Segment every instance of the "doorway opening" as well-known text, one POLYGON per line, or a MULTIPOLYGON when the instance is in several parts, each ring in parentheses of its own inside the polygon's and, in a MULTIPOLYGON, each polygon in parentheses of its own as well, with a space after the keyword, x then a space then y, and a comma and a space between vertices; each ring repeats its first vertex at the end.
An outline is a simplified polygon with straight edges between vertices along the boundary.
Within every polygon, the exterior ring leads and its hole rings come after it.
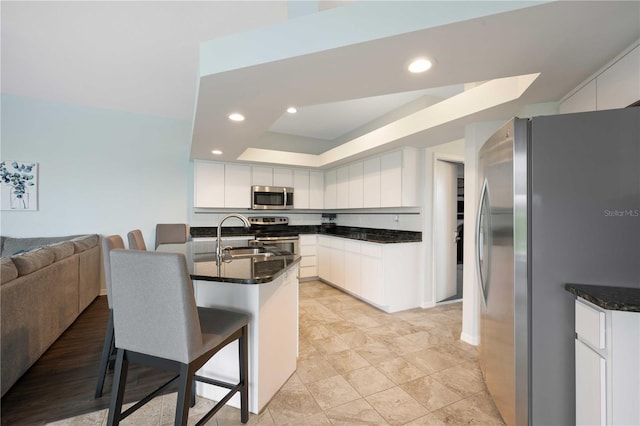
POLYGON ((462 300, 463 295, 463 273, 464 187, 464 163, 456 161, 437 159, 435 163, 434 200, 434 254, 433 258, 435 303, 445 303, 462 300))

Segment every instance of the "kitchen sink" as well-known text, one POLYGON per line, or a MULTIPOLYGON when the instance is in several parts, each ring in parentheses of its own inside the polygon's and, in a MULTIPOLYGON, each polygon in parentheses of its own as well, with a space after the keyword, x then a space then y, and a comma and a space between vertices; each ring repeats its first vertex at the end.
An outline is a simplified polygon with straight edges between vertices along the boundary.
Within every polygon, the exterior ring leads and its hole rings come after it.
POLYGON ((225 253, 227 253, 230 257, 235 258, 242 258, 258 256, 265 257, 271 256, 273 254, 264 247, 232 247, 225 249, 225 253))

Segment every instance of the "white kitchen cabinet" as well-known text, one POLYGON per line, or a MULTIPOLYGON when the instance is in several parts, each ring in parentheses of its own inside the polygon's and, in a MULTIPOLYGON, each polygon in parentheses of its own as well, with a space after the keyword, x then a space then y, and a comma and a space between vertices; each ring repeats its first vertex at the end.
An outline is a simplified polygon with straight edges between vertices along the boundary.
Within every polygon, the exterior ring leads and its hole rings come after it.
POLYGON ((337 205, 337 195, 336 180, 337 176, 336 173, 336 169, 327 170, 324 174, 324 181, 325 185, 324 192, 324 209, 335 209, 337 205))
POLYGON ((317 238, 316 234, 311 234, 307 235, 299 235, 299 250, 301 258, 300 267, 300 279, 306 279, 318 277, 317 254, 318 249, 317 238))
POLYGON ((336 208, 344 209, 349 207, 349 166, 344 166, 336 169, 336 208))
POLYGON ((380 207, 396 207, 402 205, 402 151, 394 151, 381 156, 380 190, 381 198, 380 207))
POLYGON ((273 186, 273 167, 253 166, 251 167, 252 181, 252 185, 265 186, 273 186))
POLYGON ((363 208, 379 208, 381 203, 380 198, 381 183, 380 185, 380 157, 376 157, 365 160, 363 163, 363 208))
POLYGON ((317 250, 317 255, 318 277, 326 281, 331 281, 331 244, 330 237, 318 235, 317 239, 318 243, 317 250))
POLYGON ((294 203, 294 209, 308 209, 310 205, 310 178, 309 171, 299 169, 295 169, 293 172, 294 203))
POLYGON ((594 111, 597 109, 596 98, 596 80, 594 79, 584 86, 559 105, 559 111, 561 114, 582 112, 589 111, 594 111))
POLYGON ((580 112, 623 108, 635 102, 640 100, 640 47, 639 45, 616 61, 611 63, 582 87, 559 105, 559 112, 563 114, 580 112))
POLYGON ((597 424, 606 425, 606 360, 579 340, 576 340, 575 345, 576 381, 576 425, 580 425, 597 424))
POLYGON ((603 309, 581 298, 577 298, 575 305, 575 320, 576 338, 575 342, 576 384, 576 424, 628 425, 640 423, 640 409, 638 405, 640 398, 640 313, 603 309))
POLYGON ((349 165, 348 198, 348 208, 363 208, 363 162, 357 162, 349 165))
POLYGON ((331 238, 330 243, 331 247, 330 256, 330 263, 331 267, 330 274, 330 281, 334 284, 342 288, 345 288, 345 269, 344 246, 345 239, 340 238, 331 238))
POLYGON ((345 267, 344 272, 344 288, 351 293, 356 294, 361 294, 361 284, 362 280, 361 275, 362 274, 361 267, 361 256, 360 249, 361 245, 359 241, 345 240, 344 243, 344 263, 345 267))
POLYGON ((602 110, 619 108, 623 108, 639 100, 640 100, 640 46, 634 49, 621 58, 602 73, 596 78, 597 84, 597 109, 602 110))
POLYGON ((383 267, 383 248, 377 245, 363 243, 361 246, 361 273, 360 294, 362 298, 376 305, 384 305, 384 293, 383 288, 384 284, 383 267))
POLYGON ((314 171, 312 169, 309 173, 309 209, 320 209, 324 208, 324 171, 314 171))
POLYGON ((224 184, 225 190, 224 207, 231 208, 250 208, 251 190, 251 166, 232 164, 225 164, 225 175, 224 184))
MULTIPOLYGON (((245 312, 250 314, 248 355, 250 368, 248 377, 249 395, 249 410, 253 413, 260 413, 296 369, 299 330, 298 323, 298 264, 290 266, 284 273, 271 282, 254 285, 240 285, 233 283, 193 280, 197 306, 230 309, 245 312)), ((208 361, 199 372, 204 376, 219 380, 238 380, 238 342, 232 342, 208 361)), ((228 391, 219 387, 196 383, 196 394, 217 401, 228 391)), ((227 404, 239 408, 240 401, 239 394, 235 394, 227 404)))
POLYGON ((318 235, 318 272, 321 279, 344 290, 386 312, 394 312, 419 307, 418 255, 420 243, 377 244, 338 237, 318 235))
POLYGON ((225 185, 224 187, 225 177, 225 167, 224 163, 219 163, 204 161, 194 161, 194 206, 202 208, 220 207, 224 205, 225 185))
POLYGON ((293 187, 294 183, 293 178, 293 170, 286 168, 273 168, 273 185, 280 187, 293 187))

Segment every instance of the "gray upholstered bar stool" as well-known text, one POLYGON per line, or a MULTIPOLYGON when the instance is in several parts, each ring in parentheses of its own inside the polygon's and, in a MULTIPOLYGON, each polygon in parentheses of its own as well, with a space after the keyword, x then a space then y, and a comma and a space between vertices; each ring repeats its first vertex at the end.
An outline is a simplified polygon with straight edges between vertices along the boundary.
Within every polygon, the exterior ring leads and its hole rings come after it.
POLYGON ((111 271, 115 340, 117 354, 108 419, 108 425, 116 425, 124 418, 160 393, 171 383, 178 379, 178 393, 176 409, 175 425, 186 425, 194 380, 229 389, 228 393, 197 423, 202 424, 212 417, 236 392, 240 393, 242 423, 248 422, 248 348, 247 329, 249 318, 247 314, 218 309, 196 307, 194 292, 184 255, 175 253, 149 252, 130 250, 111 250, 111 271), (140 363, 175 372, 175 377, 125 411, 121 412, 129 362, 140 363), (196 371, 221 349, 237 339, 239 343, 239 383, 228 383, 195 375, 196 371))
POLYGON ((147 250, 142 233, 139 229, 131 231, 127 234, 128 239, 129 249, 136 250, 141 250, 145 251, 147 250))
POLYGON ((186 224, 156 224, 155 249, 157 249, 160 244, 180 243, 184 243, 188 241, 189 233, 189 226, 186 224))
POLYGON ((103 236, 102 243, 102 252, 105 277, 105 281, 107 292, 107 298, 109 309, 109 317, 101 358, 97 383, 95 393, 95 398, 101 397, 109 363, 115 359, 114 330, 113 325, 113 317, 111 289, 110 260, 110 251, 113 249, 125 249, 124 242, 120 235, 103 236))

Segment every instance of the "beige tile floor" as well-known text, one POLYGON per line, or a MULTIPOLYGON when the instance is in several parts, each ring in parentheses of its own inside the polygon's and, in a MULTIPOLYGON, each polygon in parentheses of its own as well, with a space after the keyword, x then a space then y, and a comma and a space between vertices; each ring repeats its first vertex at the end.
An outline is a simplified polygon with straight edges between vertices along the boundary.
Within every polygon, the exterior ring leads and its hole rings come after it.
MULTIPOLYGON (((388 315, 317 280, 300 284, 300 352, 296 371, 260 415, 250 415, 249 425, 310 425, 323 424, 346 425, 453 425, 465 424, 484 425, 504 425, 486 389, 478 367, 475 348, 459 340, 461 328, 461 303, 455 303, 424 310, 415 309, 388 315)), ((173 425, 175 393, 156 399, 125 420, 122 424, 139 425, 173 425)), ((107 410, 103 410, 54 423, 58 425, 106 425, 107 410)), ((224 407, 207 425, 241 425, 238 409, 224 407)), ((190 410, 189 424, 194 424, 214 403, 198 397, 196 406, 190 410)))

